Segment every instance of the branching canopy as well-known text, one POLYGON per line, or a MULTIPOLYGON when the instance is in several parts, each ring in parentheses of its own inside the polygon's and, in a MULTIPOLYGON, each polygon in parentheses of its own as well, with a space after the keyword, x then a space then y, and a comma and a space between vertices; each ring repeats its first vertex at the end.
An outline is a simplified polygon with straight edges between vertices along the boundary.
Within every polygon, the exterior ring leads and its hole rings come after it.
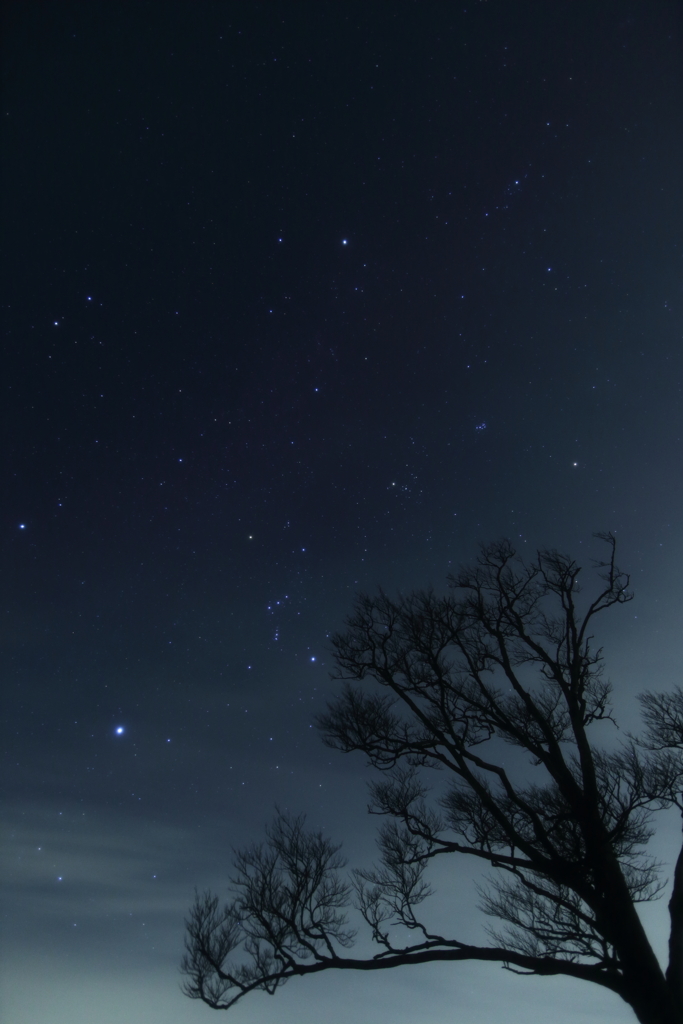
POLYGON ((265 844, 237 854, 232 900, 223 909, 211 894, 198 896, 187 924, 185 994, 225 1010, 255 988, 272 993, 289 978, 330 969, 378 970, 437 960, 490 960, 521 973, 570 976, 603 985, 621 996, 645 1024, 679 1024, 683 1018, 683 854, 675 869, 670 904, 670 961, 665 972, 658 963, 635 908, 663 889, 657 865, 646 853, 654 812, 674 805, 683 811, 683 690, 642 696, 645 732, 603 749, 594 738, 596 723, 612 721, 609 686, 592 633, 597 614, 631 600, 628 576, 616 567, 614 537, 602 534, 610 556, 596 565, 599 585, 592 599, 582 599, 577 562, 554 551, 540 551, 533 561, 523 562, 506 541, 482 548, 476 564, 452 577, 447 597, 424 591, 394 600, 383 593, 359 598, 346 630, 331 641, 344 690, 318 721, 326 744, 345 752, 362 751, 379 775, 371 788, 371 811, 385 818, 379 837, 380 861, 376 868, 344 874, 338 848, 320 834, 305 831, 303 819, 278 815, 265 844), (425 875, 431 859, 459 854, 488 863, 494 874, 481 895, 481 910, 495 921, 489 946, 477 946, 431 931, 419 914, 431 890, 425 875), (352 906, 364 919, 378 948, 373 958, 355 959, 347 953, 355 937, 346 920, 352 906), (528 768, 515 772, 504 766, 506 744, 518 748, 528 768), (436 770, 438 786, 431 798, 426 779, 436 770))

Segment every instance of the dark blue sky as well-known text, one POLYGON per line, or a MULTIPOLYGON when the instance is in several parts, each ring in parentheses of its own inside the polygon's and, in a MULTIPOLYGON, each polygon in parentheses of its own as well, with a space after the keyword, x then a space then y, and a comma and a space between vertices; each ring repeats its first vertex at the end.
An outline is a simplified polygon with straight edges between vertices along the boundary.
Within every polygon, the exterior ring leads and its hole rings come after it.
MULTIPOLYGON (((482 541, 509 535, 524 551, 548 544, 591 558, 594 530, 614 530, 638 600, 604 624, 606 653, 623 721, 635 727, 635 692, 676 681, 680 619, 682 377, 681 312, 683 98, 680 13, 672 3, 215 3, 11 3, 5 7, 3 117, 4 290, 2 551, 7 843, 6 1024, 112 1024, 211 1021, 211 1011, 181 998, 177 985, 183 919, 195 885, 225 885, 232 847, 258 837, 278 801, 341 837, 355 862, 373 857, 362 762, 325 750, 309 723, 332 691, 325 638, 341 625, 358 588, 435 586, 482 541)), ((326 978, 294 983, 272 1000, 256 997, 233 1014, 241 1022, 375 1021, 524 1022, 629 1019, 618 1000, 574 984, 515 978, 476 964, 460 970, 434 966, 387 979, 326 978)), ((478 929, 467 866, 463 883, 444 873, 435 913, 478 929)))

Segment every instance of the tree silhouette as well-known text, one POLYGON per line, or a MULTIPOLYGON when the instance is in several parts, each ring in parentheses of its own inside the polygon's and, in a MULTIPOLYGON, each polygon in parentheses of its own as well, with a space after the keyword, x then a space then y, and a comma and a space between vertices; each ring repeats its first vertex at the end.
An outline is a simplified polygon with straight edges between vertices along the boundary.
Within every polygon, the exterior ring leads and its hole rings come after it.
POLYGON ((306 831, 303 819, 279 814, 262 843, 237 854, 231 901, 223 908, 211 893, 198 895, 187 923, 184 993, 217 1009, 227 1009, 253 989, 272 993, 290 978, 332 969, 381 970, 430 961, 493 961, 516 973, 566 976, 593 982, 619 994, 643 1024, 680 1024, 683 1019, 683 850, 677 861, 670 900, 670 960, 666 971, 659 965, 636 908, 661 893, 657 863, 645 853, 654 812, 674 805, 683 811, 683 690, 641 696, 646 730, 640 738, 624 737, 607 749, 595 744, 595 723, 611 721, 610 684, 603 678, 601 650, 593 645, 593 619, 603 611, 631 600, 628 577, 615 566, 615 538, 602 534, 610 552, 606 561, 594 563, 600 582, 592 601, 580 598, 578 563, 554 551, 542 551, 525 563, 506 541, 483 547, 475 565, 449 578, 451 591, 445 598, 428 591, 393 600, 384 594, 360 597, 344 631, 331 640, 344 691, 318 720, 326 744, 345 752, 362 751, 381 776, 372 786, 371 811, 386 818, 379 835, 380 865, 345 876, 339 848, 319 833, 306 831), (500 923, 489 930, 491 945, 480 946, 432 932, 418 915, 430 889, 424 873, 432 859, 449 855, 475 857, 494 868, 488 887, 480 892, 482 912, 500 923), (361 914, 379 951, 360 960, 346 953, 355 938, 346 917, 352 905, 361 914), (522 750, 528 767, 517 773, 503 766, 506 743, 522 750), (436 770, 440 789, 429 801, 425 777, 436 770))

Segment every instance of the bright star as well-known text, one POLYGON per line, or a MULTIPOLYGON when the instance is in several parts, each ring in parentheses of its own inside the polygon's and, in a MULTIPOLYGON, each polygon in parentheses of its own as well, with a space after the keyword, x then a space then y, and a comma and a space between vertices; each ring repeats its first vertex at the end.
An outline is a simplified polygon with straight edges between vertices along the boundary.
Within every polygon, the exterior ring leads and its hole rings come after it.
POLYGON ((119 735, 123 734, 125 730, 123 726, 120 726, 116 727, 115 732, 118 736, 119 735))

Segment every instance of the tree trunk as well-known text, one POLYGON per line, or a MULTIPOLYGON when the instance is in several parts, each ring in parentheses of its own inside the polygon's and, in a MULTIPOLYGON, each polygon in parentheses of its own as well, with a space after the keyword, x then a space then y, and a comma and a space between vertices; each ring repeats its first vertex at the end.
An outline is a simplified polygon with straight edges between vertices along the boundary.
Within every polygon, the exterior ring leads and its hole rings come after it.
POLYGON ((632 1008, 640 1024, 683 1024, 683 1004, 672 995, 668 986, 665 984, 654 989, 650 986, 629 985, 629 992, 622 993, 624 998, 632 1008))
POLYGON ((671 927, 669 943, 669 963, 666 974, 668 984, 674 995, 675 999, 683 1005, 683 847, 679 854, 675 868, 673 890, 669 905, 671 927))

